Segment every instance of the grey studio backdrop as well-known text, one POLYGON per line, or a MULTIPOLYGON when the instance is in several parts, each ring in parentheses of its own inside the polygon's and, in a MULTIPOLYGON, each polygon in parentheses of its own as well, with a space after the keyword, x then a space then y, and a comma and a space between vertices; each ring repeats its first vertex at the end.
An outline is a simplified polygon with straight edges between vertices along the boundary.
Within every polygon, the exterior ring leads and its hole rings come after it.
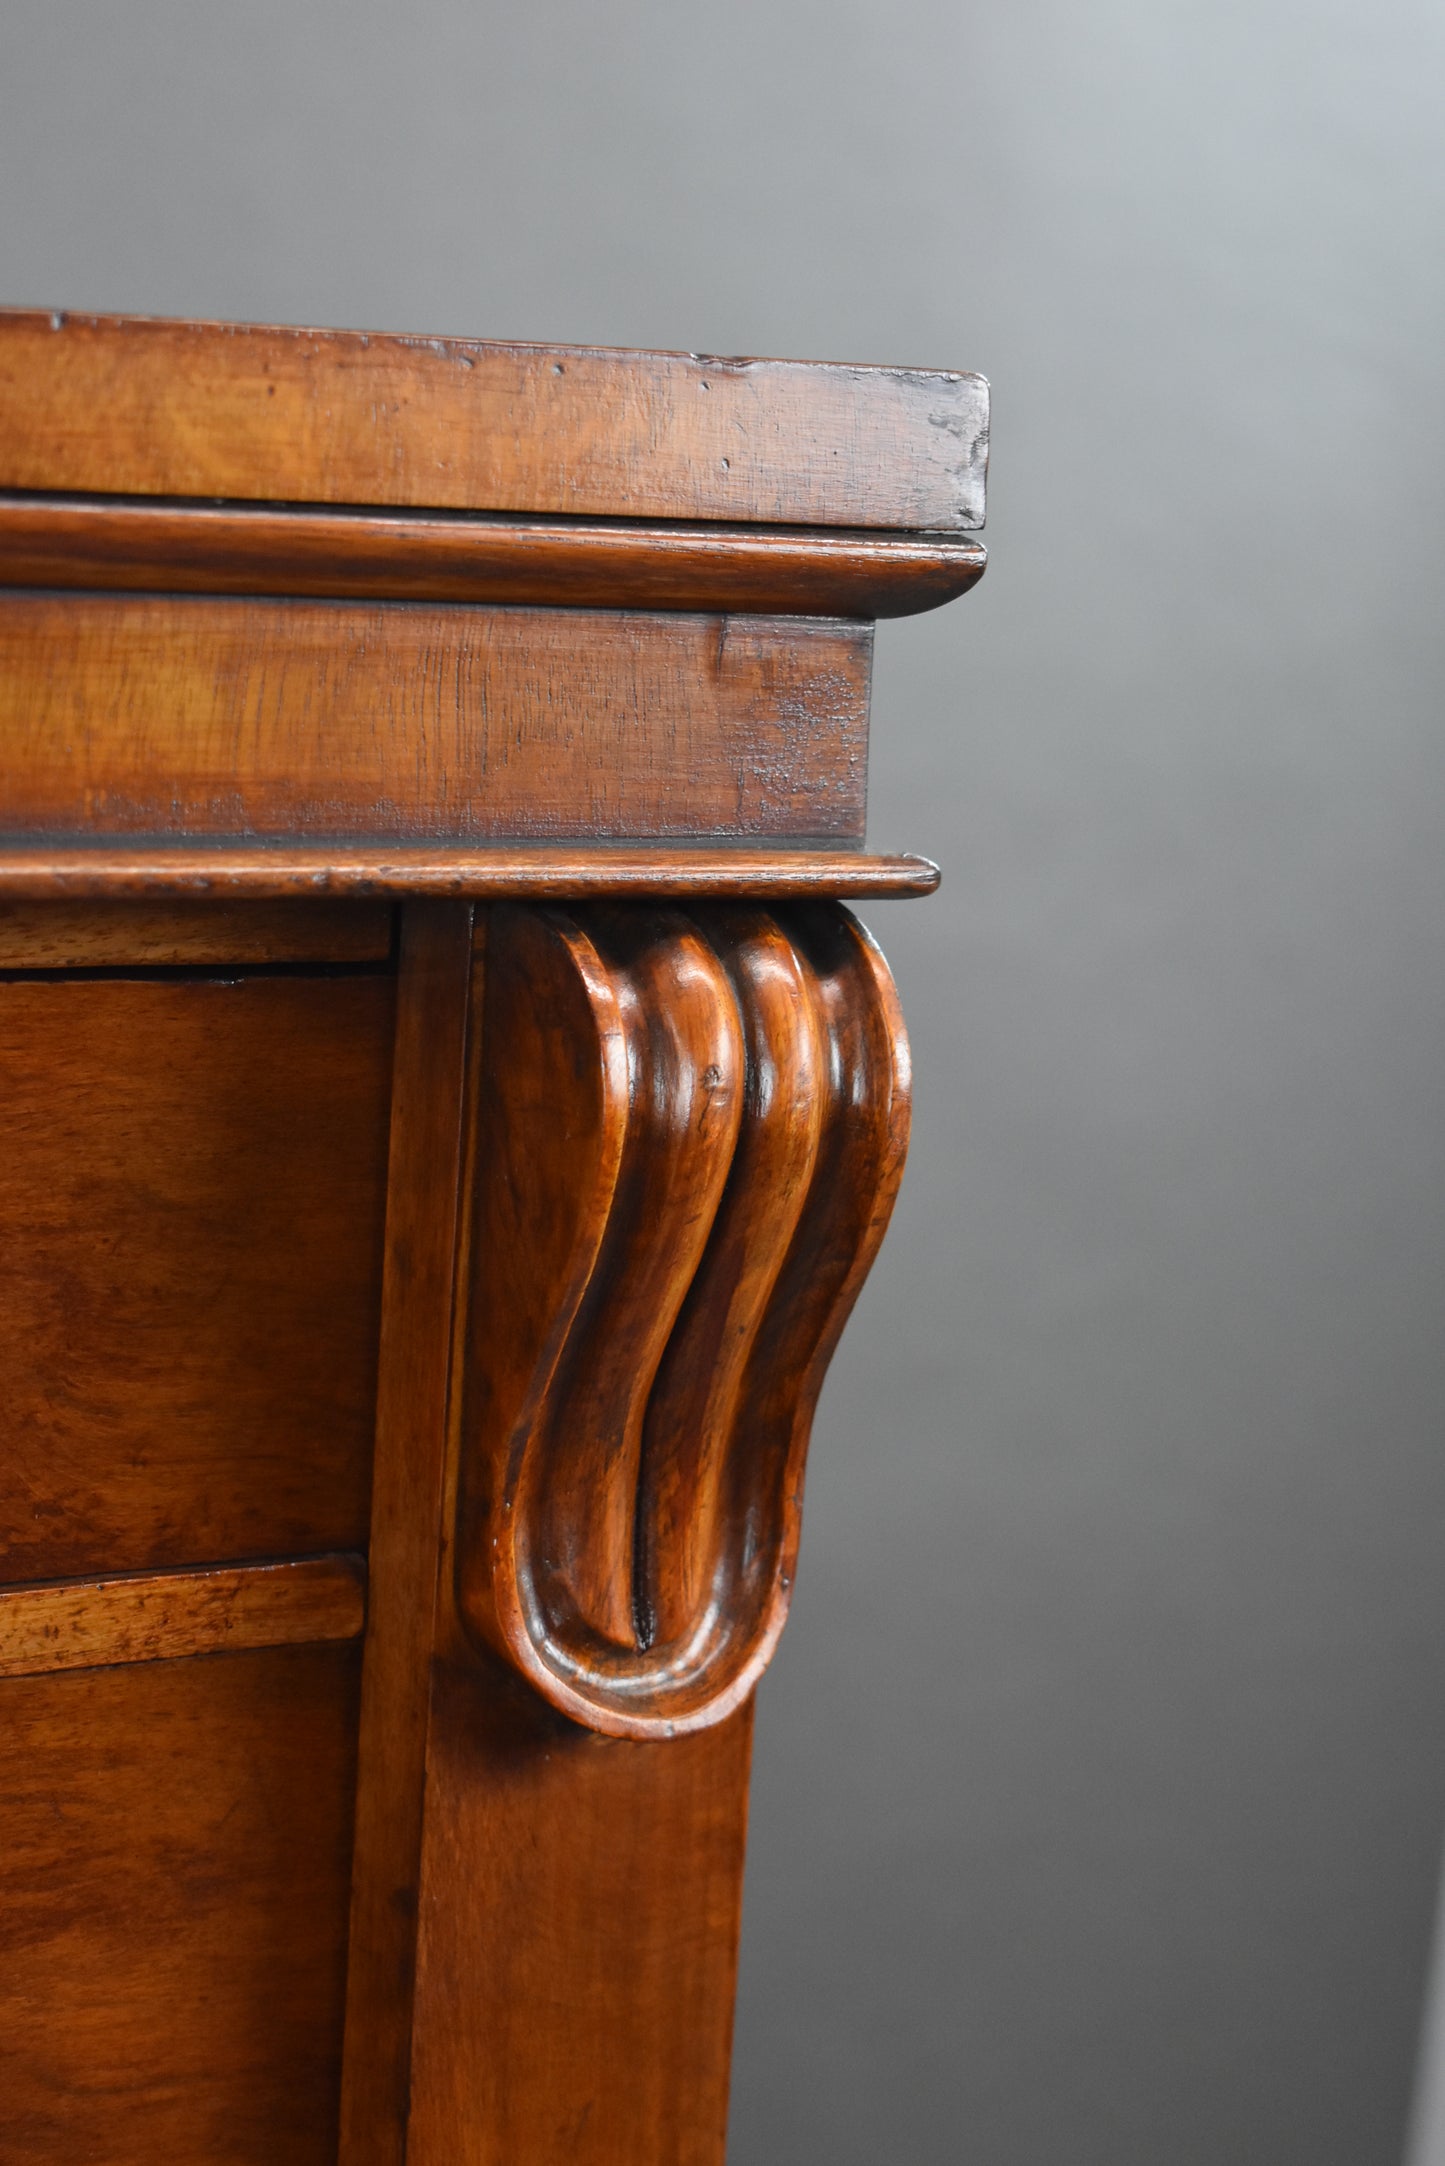
MULTIPOLYGON (((871 835, 943 860, 940 898, 871 912, 902 982, 918 1068, 916 1147, 895 1229, 836 1366, 817 1428, 798 1605, 760 1709, 731 2145, 735 2166, 1398 2166, 1406 2144, 1445 1812, 1445 1106, 1441 424, 1445 34, 1438 6, 1225 0, 965 0, 406 0, 5 0, 0 15, 0 292, 21 303, 978 367, 996 384, 991 571, 976 595, 942 614, 880 631, 871 835)), ((1441 2163, 1426 2083, 1411 2166, 1441 2163)))

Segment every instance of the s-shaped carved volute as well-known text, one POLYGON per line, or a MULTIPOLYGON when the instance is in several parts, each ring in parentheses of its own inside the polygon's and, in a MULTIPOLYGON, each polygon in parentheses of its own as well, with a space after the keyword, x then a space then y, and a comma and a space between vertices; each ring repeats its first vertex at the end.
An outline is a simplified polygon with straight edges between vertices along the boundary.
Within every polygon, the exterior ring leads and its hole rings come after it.
POLYGON ((682 1734, 722 1720, 750 1694, 782 1631, 794 1578, 808 1433, 826 1365, 884 1232, 903 1169, 910 1106, 907 1044, 889 971, 868 934, 840 906, 634 906, 494 909, 486 930, 462 1419, 457 1590, 466 1627, 497 1649, 560 1711, 599 1732, 640 1739, 682 1734))

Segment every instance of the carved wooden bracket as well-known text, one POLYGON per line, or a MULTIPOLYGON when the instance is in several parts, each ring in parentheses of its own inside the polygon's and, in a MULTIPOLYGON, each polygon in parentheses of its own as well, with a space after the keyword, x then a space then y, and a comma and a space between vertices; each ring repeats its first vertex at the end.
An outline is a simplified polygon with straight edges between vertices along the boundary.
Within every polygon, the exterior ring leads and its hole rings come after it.
POLYGON ((601 1733, 640 1739, 680 1734, 719 1722, 744 1700, 765 1668, 785 1620, 795 1571, 807 1437, 826 1365, 884 1232, 902 1173, 909 1113, 908 1046, 888 968, 867 933, 837 904, 680 909, 637 903, 561 909, 498 905, 488 915, 477 1081, 475 1162, 463 1385, 457 1588, 462 1617, 563 1713, 601 1733))

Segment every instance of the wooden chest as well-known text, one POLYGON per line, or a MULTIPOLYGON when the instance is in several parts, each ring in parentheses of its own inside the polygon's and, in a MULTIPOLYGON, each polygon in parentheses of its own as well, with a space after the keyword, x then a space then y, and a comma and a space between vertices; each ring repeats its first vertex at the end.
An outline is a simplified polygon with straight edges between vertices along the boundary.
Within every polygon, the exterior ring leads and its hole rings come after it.
POLYGON ((0 2159, 5 2165, 718 2166, 722 2159, 753 1689, 782 1628, 794 1576, 809 1421, 826 1362, 885 1227, 907 1142, 908 1056, 890 978, 848 900, 929 891, 934 868, 863 848, 872 620, 943 603, 979 577, 987 387, 965 375, 16 313, 0 316, 0 1364, 0 2159))

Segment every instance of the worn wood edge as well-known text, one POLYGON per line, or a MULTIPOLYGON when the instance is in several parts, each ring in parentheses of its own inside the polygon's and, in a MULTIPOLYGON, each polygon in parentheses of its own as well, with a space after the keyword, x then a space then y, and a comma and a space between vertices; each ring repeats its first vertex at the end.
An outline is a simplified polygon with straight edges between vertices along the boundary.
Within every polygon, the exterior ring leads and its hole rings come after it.
POLYGON ((976 529, 984 523, 989 417, 988 381, 972 372, 245 324, 11 309, 0 311, 0 486, 622 516, 706 518, 888 529, 976 529))
POLYGON ((213 844, 0 843, 0 901, 214 894, 276 899, 309 894, 477 899, 590 899, 610 897, 710 897, 720 899, 903 899, 931 894, 939 885, 939 868, 926 858, 910 855, 872 855, 844 850, 604 847, 554 848, 544 846, 213 844))
POLYGON ((893 618, 937 608, 972 588, 987 566, 985 545, 961 535, 569 520, 146 500, 0 493, 0 585, 92 590, 307 596, 604 608, 893 618))
POLYGON ((215 1565, 0 1588, 0 1679, 278 1646, 355 1640, 363 1633, 366 1604, 366 1565, 358 1555, 331 1554, 318 1557, 244 1565, 215 1565))

